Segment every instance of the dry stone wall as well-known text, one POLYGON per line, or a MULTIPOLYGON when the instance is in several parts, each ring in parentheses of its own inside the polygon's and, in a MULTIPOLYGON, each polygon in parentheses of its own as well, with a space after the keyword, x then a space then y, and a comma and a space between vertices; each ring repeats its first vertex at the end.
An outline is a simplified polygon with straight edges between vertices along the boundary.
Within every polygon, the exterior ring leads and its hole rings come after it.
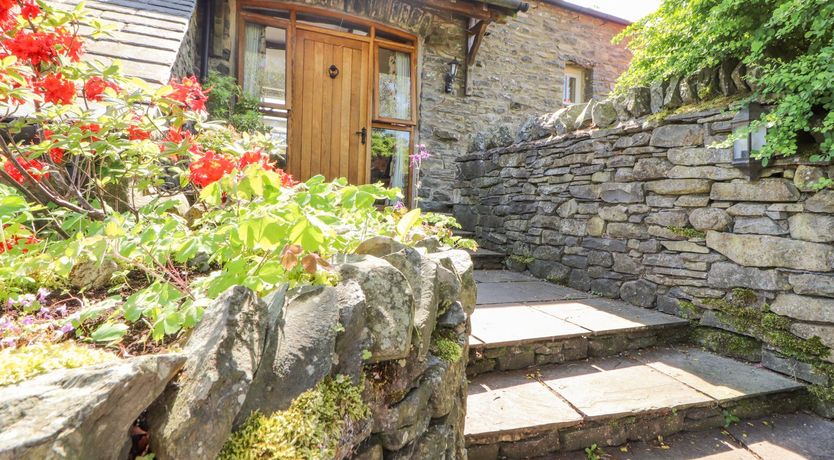
MULTIPOLYGON (((466 155, 459 160, 459 189, 464 199, 456 214, 485 247, 506 251, 510 267, 568 286, 692 319, 694 340, 715 349, 821 385, 829 384, 834 338, 834 191, 813 192, 809 184, 821 177, 834 177, 834 168, 797 159, 779 160, 764 169, 761 180, 750 180, 742 170, 733 167, 731 149, 711 147, 728 136, 735 113, 724 108, 670 116, 658 122, 645 118, 624 120, 613 128, 575 131, 560 135, 554 132, 529 134, 547 124, 548 116, 522 127, 517 138, 535 138, 466 155)), ((580 115, 564 116, 580 125, 580 115)))
POLYGON ((347 423, 341 432, 335 458, 386 459, 466 459, 463 434, 467 385, 465 374, 468 352, 469 317, 476 303, 472 261, 465 251, 440 249, 437 240, 425 240, 419 249, 408 247, 388 238, 376 237, 362 243, 354 255, 342 257, 335 265, 341 282, 331 287, 280 288, 264 300, 245 287, 233 287, 217 299, 177 353, 135 357, 106 364, 52 372, 15 385, 0 387, 0 459, 88 458, 103 459, 131 459, 131 435, 147 431, 152 449, 158 459, 214 459, 232 433, 255 411, 267 414, 287 409, 298 396, 328 377, 345 376, 363 390, 362 399, 372 414, 368 418, 347 423))

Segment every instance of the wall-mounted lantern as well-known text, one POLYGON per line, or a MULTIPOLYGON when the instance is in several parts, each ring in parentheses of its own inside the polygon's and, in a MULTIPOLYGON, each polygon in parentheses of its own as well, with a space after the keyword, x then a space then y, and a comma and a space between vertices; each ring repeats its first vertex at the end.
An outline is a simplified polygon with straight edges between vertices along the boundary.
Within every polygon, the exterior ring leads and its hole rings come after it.
POLYGON ((445 93, 453 93, 453 83, 457 75, 460 65, 459 61, 455 58, 454 60, 448 63, 448 70, 445 79, 445 93))
MULTIPOLYGON (((767 129, 765 124, 761 123, 760 125, 748 133, 735 140, 733 146, 733 158, 732 162, 733 166, 744 170, 751 179, 755 179, 759 178, 762 170, 762 161, 751 158, 751 153, 760 150, 765 144, 765 140, 767 129)), ((733 119, 731 123, 733 133, 735 134, 750 127, 751 123, 761 119, 766 112, 760 103, 751 102, 738 113, 733 119)))

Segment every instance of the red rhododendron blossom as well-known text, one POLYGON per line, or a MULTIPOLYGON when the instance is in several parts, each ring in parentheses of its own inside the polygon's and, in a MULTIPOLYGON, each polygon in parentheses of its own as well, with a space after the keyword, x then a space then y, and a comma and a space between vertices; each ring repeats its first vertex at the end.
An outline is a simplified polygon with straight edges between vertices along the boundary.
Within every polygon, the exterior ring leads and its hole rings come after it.
POLYGON ((11 54, 15 55, 20 61, 28 63, 36 67, 45 62, 50 63, 54 62, 58 54, 56 46, 58 43, 58 37, 54 34, 40 31, 36 32, 32 32, 27 30, 21 30, 16 35, 5 42, 5 46, 11 54))
POLYGON ((21 8, 21 15, 24 19, 29 20, 36 18, 42 12, 39 6, 32 0, 27 0, 21 8))
POLYGON ((293 176, 287 173, 281 169, 274 169, 281 177, 283 187, 292 187, 298 184, 299 182, 295 180, 293 176))
POLYGON ((150 139, 150 132, 139 127, 135 125, 130 125, 128 128, 128 139, 133 141, 140 140, 145 140, 150 139))
POLYGON ((106 81, 100 77, 96 76, 92 76, 84 85, 84 93, 86 98, 93 101, 101 101, 105 89, 110 88, 117 92, 122 89, 117 84, 106 81))
MULTIPOLYGON (((49 172, 43 172, 45 165, 40 161, 36 159, 29 160, 19 157, 13 160, 24 169, 38 182, 41 178, 49 178, 49 172)), ((20 184, 23 184, 27 179, 24 175, 12 162, 13 161, 7 159, 4 163, 3 166, 4 171, 15 181, 20 184)))
MULTIPOLYGON (((49 154, 52 160, 56 164, 61 164, 65 153, 64 149, 58 147, 54 147, 49 150, 49 154)), ((53 131, 44 128, 43 135, 44 142, 52 143, 51 138, 54 133, 53 131)))
POLYGON ((264 169, 269 170, 273 170, 274 168, 268 156, 258 149, 253 151, 248 151, 243 154, 239 160, 239 169, 243 170, 246 167, 251 164, 260 164, 264 169))
POLYGON ((169 83, 174 89, 168 96, 171 99, 180 102, 193 111, 202 112, 206 111, 205 104, 208 98, 207 94, 210 90, 204 90, 198 81, 196 77, 184 77, 179 84, 174 79, 169 83))
MULTIPOLYGON (((18 236, 14 236, 0 243, 0 254, 1 254, 14 248, 21 244, 25 246, 36 244, 40 242, 40 240, 34 236, 30 236, 25 238, 18 236)), ((25 253, 28 252, 28 249, 24 247, 21 252, 25 253)))
POLYGON ((199 187, 205 187, 220 179, 225 175, 234 170, 235 166, 233 162, 229 159, 212 151, 206 151, 200 158, 192 162, 189 167, 190 173, 190 179, 193 184, 199 187))
POLYGON ((76 88, 73 82, 64 79, 62 74, 48 74, 40 84, 40 92, 43 96, 45 101, 58 105, 65 105, 70 104, 74 101, 76 94, 76 88))
POLYGON ((79 62, 81 54, 83 53, 83 42, 76 35, 68 33, 65 29, 61 28, 56 30, 57 34, 57 41, 61 48, 62 53, 70 58, 74 62, 79 62))

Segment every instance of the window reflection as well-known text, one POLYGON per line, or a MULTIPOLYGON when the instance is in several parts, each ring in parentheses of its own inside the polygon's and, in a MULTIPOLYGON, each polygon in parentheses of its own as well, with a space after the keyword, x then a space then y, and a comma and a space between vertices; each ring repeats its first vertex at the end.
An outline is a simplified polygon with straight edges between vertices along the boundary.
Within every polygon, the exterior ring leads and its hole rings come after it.
POLYGON ((411 57, 409 53, 379 48, 379 67, 378 86, 379 103, 378 114, 382 118, 410 120, 412 111, 411 100, 412 90, 411 77, 411 57))
POLYGON ((404 190, 408 179, 408 165, 410 149, 410 133, 406 131, 401 131, 390 129, 374 128, 372 132, 372 155, 370 177, 370 183, 382 182, 386 187, 397 187, 404 190))
POLYGON ((246 23, 245 34, 243 84, 243 92, 258 97, 264 104, 281 105, 286 105, 286 30, 253 23, 246 23))

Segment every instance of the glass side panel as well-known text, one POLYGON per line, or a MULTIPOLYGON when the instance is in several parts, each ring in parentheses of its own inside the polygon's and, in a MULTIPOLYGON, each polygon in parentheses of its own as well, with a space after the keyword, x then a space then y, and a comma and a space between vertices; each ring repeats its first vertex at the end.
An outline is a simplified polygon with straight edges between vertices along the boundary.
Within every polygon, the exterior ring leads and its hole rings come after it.
POLYGON ((287 37, 286 30, 254 23, 246 23, 245 29, 243 84, 243 91, 247 94, 258 97, 265 104, 286 105, 287 37))
POLYGON ((411 145, 409 132, 380 128, 373 128, 372 135, 372 155, 370 177, 370 183, 382 182, 386 187, 398 187, 404 191, 408 180, 409 160, 411 145))
POLYGON ((407 120, 412 120, 412 99, 411 53, 379 48, 379 76, 378 99, 379 103, 378 112, 379 117, 384 118, 407 120))
POLYGON ((322 28, 356 35, 365 36, 369 36, 369 27, 364 25, 351 23, 339 18, 320 16, 304 13, 298 13, 296 19, 298 23, 313 25, 322 28))
POLYGON ((270 155, 280 168, 285 168, 287 163, 288 129, 287 112, 279 110, 264 110, 262 113, 262 120, 264 124, 269 129, 268 134, 273 143, 274 147, 270 153, 270 155))

